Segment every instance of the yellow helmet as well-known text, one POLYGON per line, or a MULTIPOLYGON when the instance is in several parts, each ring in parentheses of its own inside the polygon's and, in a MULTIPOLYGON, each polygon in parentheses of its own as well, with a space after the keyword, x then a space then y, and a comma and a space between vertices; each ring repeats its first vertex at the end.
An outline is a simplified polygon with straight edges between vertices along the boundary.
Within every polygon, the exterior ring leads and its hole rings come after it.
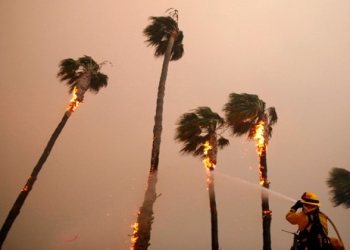
POLYGON ((312 192, 305 192, 301 197, 301 203, 306 204, 314 205, 319 207, 321 204, 319 202, 318 198, 316 194, 312 192))

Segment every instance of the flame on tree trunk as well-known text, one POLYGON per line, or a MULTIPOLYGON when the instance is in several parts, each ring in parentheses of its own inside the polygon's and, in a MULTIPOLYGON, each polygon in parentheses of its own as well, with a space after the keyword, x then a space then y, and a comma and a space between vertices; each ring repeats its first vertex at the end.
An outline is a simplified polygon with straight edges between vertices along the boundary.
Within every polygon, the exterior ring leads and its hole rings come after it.
POLYGON ((269 195, 267 190, 264 190, 269 188, 270 183, 267 178, 267 165, 266 156, 267 144, 265 140, 265 130, 264 128, 265 124, 263 120, 260 120, 258 124, 255 129, 255 134, 254 138, 256 141, 256 145, 259 158, 259 173, 260 185, 265 188, 261 190, 262 221, 263 227, 263 250, 271 250, 271 237, 270 230, 272 215, 271 216, 272 211, 269 208, 269 195))
POLYGON ((31 191, 39 173, 47 159, 57 139, 71 114, 79 104, 80 102, 78 101, 76 96, 77 88, 74 89, 73 97, 65 113, 60 122, 56 128, 45 148, 39 160, 33 170, 26 183, 22 189, 20 193, 12 207, 2 227, 0 233, 0 250, 6 238, 8 233, 12 226, 15 220, 19 214, 22 207, 30 191, 31 191))
POLYGON ((219 250, 218 229, 218 219, 216 202, 214 184, 214 172, 217 156, 217 143, 216 136, 212 136, 210 142, 208 140, 204 145, 204 155, 205 157, 203 161, 207 171, 207 185, 209 197, 210 212, 211 218, 211 234, 212 250, 219 250))
POLYGON ((170 60, 171 53, 177 32, 173 31, 170 37, 164 57, 161 75, 159 83, 158 90, 156 109, 155 122, 153 130, 153 138, 151 160, 151 165, 148 178, 148 183, 146 189, 143 203, 137 215, 137 222, 133 226, 134 231, 131 238, 132 243, 131 250, 147 250, 150 244, 151 230, 154 217, 153 206, 157 198, 156 187, 157 182, 160 148, 161 140, 163 107, 165 91, 165 86, 167 75, 168 67, 170 60))

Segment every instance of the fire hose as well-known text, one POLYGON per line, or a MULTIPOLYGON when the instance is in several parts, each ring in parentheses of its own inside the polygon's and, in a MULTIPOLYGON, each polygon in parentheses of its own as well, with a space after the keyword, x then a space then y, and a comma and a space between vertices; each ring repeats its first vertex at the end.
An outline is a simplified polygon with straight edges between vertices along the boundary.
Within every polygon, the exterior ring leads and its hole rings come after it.
MULTIPOLYGON (((333 222, 325 213, 321 212, 319 213, 322 213, 324 215, 331 224, 335 231, 339 240, 344 244, 344 242, 343 242, 339 233, 334 223, 333 222)), ((345 250, 345 246, 343 246, 343 249, 345 250)))

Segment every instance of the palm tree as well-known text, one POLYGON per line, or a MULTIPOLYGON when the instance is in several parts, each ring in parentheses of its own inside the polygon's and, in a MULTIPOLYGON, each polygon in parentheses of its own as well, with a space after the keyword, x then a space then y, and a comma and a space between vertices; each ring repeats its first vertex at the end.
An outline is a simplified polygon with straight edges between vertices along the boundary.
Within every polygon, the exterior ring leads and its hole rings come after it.
POLYGON ((346 208, 350 208, 350 173, 348 170, 341 168, 332 168, 332 169, 329 173, 329 177, 327 181, 327 185, 331 190, 330 192, 332 196, 332 202, 334 206, 337 206, 342 205, 346 208))
POLYGON ((192 112, 186 113, 181 116, 177 124, 175 139, 178 142, 184 143, 184 147, 179 151, 185 154, 190 154, 194 156, 199 156, 203 158, 207 171, 207 181, 209 197, 211 218, 211 230, 212 250, 219 250, 218 232, 218 224, 216 203, 214 185, 214 178, 213 173, 217 160, 217 152, 219 147, 221 149, 229 144, 228 140, 221 136, 225 128, 225 121, 218 114, 213 112, 209 107, 199 107, 192 112))
POLYGON ((82 102, 85 92, 89 90, 96 93, 103 87, 107 86, 108 79, 107 75, 101 73, 100 71, 102 64, 97 64, 90 56, 85 56, 75 60, 70 58, 61 61, 59 65, 60 69, 57 75, 60 81, 66 81, 70 88, 69 92, 74 92, 74 96, 69 105, 60 122, 56 128, 36 165, 10 211, 0 231, 0 249, 5 240, 8 233, 20 211, 24 203, 36 180, 38 175, 49 155, 58 137, 70 116, 77 106, 82 102))
MULTIPOLYGON (((248 139, 255 139, 257 143, 257 148, 259 159, 260 185, 267 190, 270 184, 267 178, 267 166, 266 153, 268 142, 272 136, 272 127, 277 121, 277 114, 275 108, 273 107, 266 108, 265 102, 259 99, 258 95, 230 93, 229 100, 223 109, 226 115, 226 120, 231 129, 232 135, 240 136, 246 134, 248 135, 248 139)), ((263 250, 271 250, 271 236, 270 232, 271 222, 271 211, 269 208, 269 201, 268 192, 262 191, 261 197, 262 201, 263 233, 263 250)))
POLYGON ((160 146, 161 142, 164 97, 165 93, 165 86, 169 62, 180 59, 183 55, 184 51, 182 42, 183 38, 183 34, 178 27, 178 14, 177 10, 169 9, 169 16, 154 17, 150 17, 151 23, 144 29, 143 33, 147 38, 146 43, 150 46, 155 46, 155 57, 165 56, 164 57, 161 74, 158 88, 158 92, 156 106, 155 122, 153 130, 153 138, 150 167, 147 186, 144 197, 144 200, 137 217, 137 221, 134 225, 134 231, 132 235, 132 249, 141 250, 147 249, 150 244, 151 227, 153 222, 153 206, 157 197, 156 188, 158 170, 160 146))

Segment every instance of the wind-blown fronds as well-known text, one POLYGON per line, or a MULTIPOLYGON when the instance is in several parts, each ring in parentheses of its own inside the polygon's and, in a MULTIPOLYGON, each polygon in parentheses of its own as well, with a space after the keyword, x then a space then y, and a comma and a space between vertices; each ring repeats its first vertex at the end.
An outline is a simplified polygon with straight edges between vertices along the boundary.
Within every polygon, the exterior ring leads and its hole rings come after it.
POLYGON ((155 57, 159 57, 165 54, 168 43, 171 36, 175 36, 175 39, 171 54, 170 60, 174 61, 179 59, 183 56, 184 52, 184 47, 182 43, 184 37, 183 32, 179 30, 177 21, 178 15, 176 10, 176 15, 156 17, 153 16, 149 18, 151 22, 143 31, 143 33, 147 38, 146 42, 148 46, 155 47, 155 51, 154 53, 155 57))
POLYGON ((332 169, 329 173, 329 177, 327 181, 327 184, 330 189, 330 194, 332 195, 331 199, 334 206, 337 206, 342 205, 346 208, 350 208, 350 172, 345 169, 341 168, 332 168, 332 169))
POLYGON ((74 88, 77 87, 79 88, 79 84, 82 84, 80 80, 85 75, 90 73, 91 77, 86 78, 91 80, 88 84, 88 88, 91 92, 96 93, 103 87, 106 87, 108 83, 108 76, 100 72, 101 66, 105 63, 97 64, 90 56, 86 56, 81 57, 76 60, 70 58, 62 60, 59 65, 59 71, 57 75, 60 81, 65 82, 69 87, 69 93, 73 92, 74 88))
POLYGON ((241 136, 247 134, 248 139, 253 139, 255 132, 255 126, 262 120, 264 121, 265 137, 266 143, 272 136, 272 126, 276 124, 278 119, 276 111, 274 107, 270 107, 266 109, 266 104, 257 95, 242 93, 244 94, 231 93, 229 96, 229 100, 224 106, 223 111, 225 112, 227 124, 231 129, 232 134, 236 136, 241 136))
POLYGON ((188 113, 184 113, 177 122, 177 126, 175 135, 174 139, 178 142, 182 142, 184 145, 180 152, 184 154, 191 154, 194 156, 199 156, 203 157, 203 151, 205 142, 210 140, 211 136, 215 135, 219 137, 217 141, 217 146, 221 149, 229 144, 229 140, 222 137, 220 132, 222 132, 225 128, 225 123, 224 119, 214 112, 208 107, 198 107, 198 108, 188 113))

